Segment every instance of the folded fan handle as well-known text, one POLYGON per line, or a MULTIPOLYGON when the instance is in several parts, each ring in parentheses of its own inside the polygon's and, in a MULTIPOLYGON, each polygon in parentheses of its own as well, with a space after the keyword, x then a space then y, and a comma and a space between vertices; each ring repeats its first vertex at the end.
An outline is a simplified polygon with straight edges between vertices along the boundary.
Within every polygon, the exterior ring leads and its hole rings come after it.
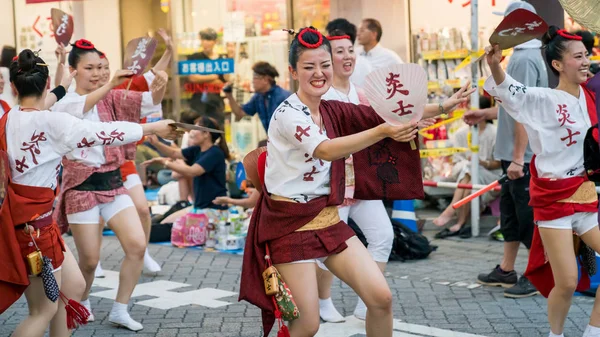
POLYGON ((504 174, 500 179, 488 185, 482 189, 460 200, 454 204, 452 205, 453 209, 456 209, 461 207, 470 202, 474 199, 492 190, 501 184, 502 184, 508 180, 508 177, 504 174))

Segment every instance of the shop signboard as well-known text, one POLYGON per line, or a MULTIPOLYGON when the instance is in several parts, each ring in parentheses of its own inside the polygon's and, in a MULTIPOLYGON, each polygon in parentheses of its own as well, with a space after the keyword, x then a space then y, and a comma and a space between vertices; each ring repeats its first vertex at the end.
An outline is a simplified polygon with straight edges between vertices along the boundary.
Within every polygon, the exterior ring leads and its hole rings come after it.
POLYGON ((234 73, 234 59, 230 58, 223 58, 225 59, 207 60, 196 60, 180 61, 178 64, 178 71, 179 75, 204 75, 223 74, 227 74, 234 73))

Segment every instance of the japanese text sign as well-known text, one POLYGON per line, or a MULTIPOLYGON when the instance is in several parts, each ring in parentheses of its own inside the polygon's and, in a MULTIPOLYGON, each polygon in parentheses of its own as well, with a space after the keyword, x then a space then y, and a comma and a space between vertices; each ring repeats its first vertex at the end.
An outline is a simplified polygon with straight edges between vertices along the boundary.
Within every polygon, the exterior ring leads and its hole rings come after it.
POLYGON ((123 69, 127 69, 133 71, 135 75, 141 75, 151 60, 157 47, 157 42, 155 39, 148 37, 141 37, 132 40, 127 44, 123 66, 123 69))
POLYGON ((179 75, 202 75, 223 74, 227 74, 234 73, 234 59, 230 58, 222 58, 224 59, 208 60, 196 60, 180 61, 178 65, 179 75))
POLYGON ((416 64, 398 64, 371 72, 367 77, 364 89, 373 109, 377 112, 382 119, 391 124, 395 124, 406 123, 412 121, 419 121, 422 117, 427 98, 427 77, 423 68, 416 64))
POLYGON ((506 16, 496 29, 490 38, 489 41, 491 45, 498 44, 502 50, 509 49, 523 43, 542 36, 548 29, 548 26, 544 20, 536 14, 524 9, 517 9, 506 16))
POLYGON ((54 37, 57 43, 66 46, 70 43, 71 38, 73 34, 74 26, 73 17, 59 9, 53 7, 51 10, 52 26, 53 24, 54 37))

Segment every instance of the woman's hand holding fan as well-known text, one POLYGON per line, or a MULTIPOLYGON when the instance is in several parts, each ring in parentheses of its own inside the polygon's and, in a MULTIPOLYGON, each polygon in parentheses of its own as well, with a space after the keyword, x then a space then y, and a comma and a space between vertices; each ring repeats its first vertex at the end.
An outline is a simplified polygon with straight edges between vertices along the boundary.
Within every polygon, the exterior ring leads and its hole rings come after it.
POLYGON ((130 70, 121 69, 116 71, 113 77, 110 82, 110 83, 113 88, 118 86, 122 83, 128 78, 132 77, 134 74, 134 72, 130 70))

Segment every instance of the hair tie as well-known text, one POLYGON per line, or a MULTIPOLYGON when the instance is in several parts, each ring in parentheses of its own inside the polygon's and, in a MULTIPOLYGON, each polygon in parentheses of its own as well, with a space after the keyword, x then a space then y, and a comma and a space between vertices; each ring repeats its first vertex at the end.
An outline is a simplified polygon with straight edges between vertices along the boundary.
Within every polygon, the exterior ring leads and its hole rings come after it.
POLYGON ((322 45, 323 41, 323 36, 318 30, 311 28, 304 28, 298 35, 298 41, 304 46, 308 48, 314 49, 317 48, 322 45), (304 42, 303 36, 307 31, 318 35, 319 39, 317 42, 312 44, 305 41, 304 42))
POLYGON ((79 39, 81 40, 77 40, 74 45, 78 48, 88 50, 92 50, 96 47, 89 41, 84 39, 79 39))
POLYGON ((105 59, 106 57, 105 53, 101 52, 99 52, 99 55, 101 59, 105 59))
POLYGON ((330 41, 335 40, 347 39, 350 40, 350 36, 348 35, 342 35, 340 36, 326 36, 326 39, 330 41))
POLYGON ((14 56, 12 59, 13 63, 15 61, 18 61, 18 56, 14 56))
POLYGON ((578 41, 582 41, 582 37, 577 35, 572 34, 563 29, 561 29, 557 31, 557 34, 561 36, 566 39, 578 41))

